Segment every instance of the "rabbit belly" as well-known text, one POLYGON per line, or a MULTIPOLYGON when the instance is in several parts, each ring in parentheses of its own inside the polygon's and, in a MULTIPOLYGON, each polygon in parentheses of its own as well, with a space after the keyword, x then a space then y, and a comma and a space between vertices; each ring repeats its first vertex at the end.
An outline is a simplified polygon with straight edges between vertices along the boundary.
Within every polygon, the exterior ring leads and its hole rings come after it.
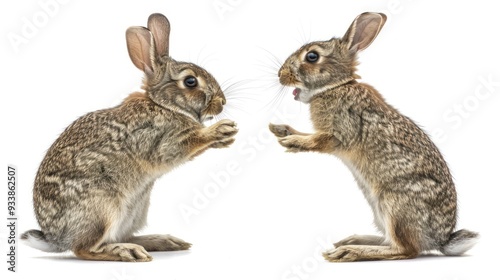
POLYGON ((379 200, 375 193, 374 193, 373 189, 371 185, 358 170, 350 161, 342 159, 344 163, 349 169, 353 175, 355 179, 365 198, 369 204, 372 210, 374 217, 374 223, 378 230, 386 237, 386 228, 387 222, 384 214, 380 206, 379 200))
POLYGON ((153 183, 149 183, 147 187, 138 187, 135 192, 125 197, 121 203, 119 208, 113 213, 110 218, 112 221, 107 231, 104 241, 108 243, 122 242, 132 236, 136 232, 146 225, 151 190, 153 183))

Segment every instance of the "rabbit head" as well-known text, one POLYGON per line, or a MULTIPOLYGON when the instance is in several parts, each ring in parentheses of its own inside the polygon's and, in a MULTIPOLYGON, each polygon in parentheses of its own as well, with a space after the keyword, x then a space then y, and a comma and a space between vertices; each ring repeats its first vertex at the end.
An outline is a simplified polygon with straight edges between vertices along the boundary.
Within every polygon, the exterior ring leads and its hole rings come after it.
POLYGON ((176 61, 169 56, 169 43, 170 25, 168 20, 163 14, 152 14, 148 20, 147 28, 143 27, 131 27, 127 29, 126 36, 129 55, 134 65, 145 73, 144 84, 143 88, 150 99, 160 106, 180 112, 200 122, 207 120, 222 112, 226 99, 219 85, 213 76, 202 68, 194 64, 176 61))
POLYGON ((359 78, 355 73, 357 62, 357 52, 364 50, 371 44, 380 31, 386 20, 386 15, 379 13, 371 13, 367 12, 360 15, 355 19, 345 34, 342 38, 333 38, 327 41, 321 41, 309 43, 303 46, 289 57, 282 66, 279 72, 280 83, 286 86, 296 87, 293 93, 296 100, 306 103, 316 94, 333 88, 359 78))

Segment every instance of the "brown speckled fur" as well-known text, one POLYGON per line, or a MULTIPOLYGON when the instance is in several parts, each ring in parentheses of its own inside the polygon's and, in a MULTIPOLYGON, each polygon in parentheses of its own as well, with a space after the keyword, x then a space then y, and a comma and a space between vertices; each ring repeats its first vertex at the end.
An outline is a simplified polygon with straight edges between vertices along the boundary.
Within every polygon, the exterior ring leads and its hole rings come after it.
POLYGON ((311 151, 332 154, 340 158, 351 170, 374 213, 376 226, 383 236, 366 236, 354 235, 335 243, 335 248, 324 253, 324 257, 331 262, 414 258, 424 251, 438 250, 448 255, 460 255, 472 247, 478 237, 476 233, 464 230, 454 232, 456 220, 457 196, 450 172, 445 161, 437 148, 426 134, 411 120, 386 103, 380 94, 371 86, 356 81, 357 52, 367 48, 378 34, 386 19, 385 14, 365 13, 356 18, 343 38, 334 38, 328 41, 308 43, 290 56, 283 65, 279 73, 281 83, 299 89, 296 99, 310 104, 311 117, 315 130, 313 134, 301 133, 287 125, 270 125, 270 130, 278 137, 278 141, 290 152, 300 152, 311 151), (306 54, 312 50, 319 54, 318 62, 306 61, 306 54))
POLYGON ((178 62, 168 57, 168 49, 170 25, 164 15, 152 14, 148 21, 148 28, 132 27, 127 30, 127 44, 130 56, 135 65, 145 72, 144 92, 133 93, 118 106, 86 114, 71 124, 59 137, 49 149, 38 170, 33 190, 34 208, 41 230, 30 230, 22 235, 22 239, 32 246, 45 251, 58 252, 71 250, 81 259, 143 262, 153 259, 147 251, 186 250, 192 245, 170 235, 133 236, 145 225, 151 191, 155 180, 173 168, 192 159, 209 148, 225 148, 235 141, 233 137, 237 131, 235 123, 229 120, 223 120, 209 127, 203 125, 203 120, 220 113, 225 103, 225 98, 215 79, 203 69, 191 63, 178 62), (187 76, 195 76, 199 85, 191 88, 185 86, 184 81, 187 76))

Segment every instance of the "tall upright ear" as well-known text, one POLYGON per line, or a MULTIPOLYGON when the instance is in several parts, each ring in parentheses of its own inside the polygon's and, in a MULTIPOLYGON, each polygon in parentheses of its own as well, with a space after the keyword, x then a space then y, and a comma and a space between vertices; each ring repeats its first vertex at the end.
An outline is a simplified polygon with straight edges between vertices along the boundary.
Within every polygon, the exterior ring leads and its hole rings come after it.
POLYGON ((382 13, 365 12, 359 15, 353 22, 342 39, 343 42, 347 44, 349 50, 356 52, 366 49, 374 40, 377 36, 387 19, 386 15, 382 13))
POLYGON ((151 32, 153 34, 154 40, 156 44, 157 55, 160 57, 169 55, 169 42, 170 28, 170 24, 168 20, 164 15, 157 13, 150 15, 148 19, 147 27, 151 32))
POLYGON ((129 55, 131 59, 135 66, 144 72, 148 75, 151 75, 153 72, 153 65, 155 49, 154 48, 154 38, 149 30, 143 27, 131 27, 127 29, 126 34, 127 47, 129 55))

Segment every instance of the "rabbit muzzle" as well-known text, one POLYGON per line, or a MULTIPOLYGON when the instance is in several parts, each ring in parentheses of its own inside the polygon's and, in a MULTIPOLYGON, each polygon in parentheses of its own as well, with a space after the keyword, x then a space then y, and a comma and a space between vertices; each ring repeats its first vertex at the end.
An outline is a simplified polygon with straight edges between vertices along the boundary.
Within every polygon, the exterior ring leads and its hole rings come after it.
POLYGON ((300 82, 297 78, 295 74, 287 68, 282 67, 279 71, 278 74, 280 83, 285 86, 293 86, 299 84, 300 84, 300 82))
POLYGON ((296 88, 293 91, 294 100, 299 101, 305 102, 309 99, 305 100, 304 101, 301 95, 302 94, 303 96, 306 91, 304 86, 303 85, 293 72, 289 70, 289 68, 282 67, 279 71, 278 74, 280 82, 282 85, 296 88))
POLYGON ((202 115, 202 121, 210 120, 211 119, 215 116, 221 113, 223 109, 223 107, 226 103, 226 98, 222 95, 218 96, 213 97, 211 101, 209 102, 207 107, 203 110, 202 115))

